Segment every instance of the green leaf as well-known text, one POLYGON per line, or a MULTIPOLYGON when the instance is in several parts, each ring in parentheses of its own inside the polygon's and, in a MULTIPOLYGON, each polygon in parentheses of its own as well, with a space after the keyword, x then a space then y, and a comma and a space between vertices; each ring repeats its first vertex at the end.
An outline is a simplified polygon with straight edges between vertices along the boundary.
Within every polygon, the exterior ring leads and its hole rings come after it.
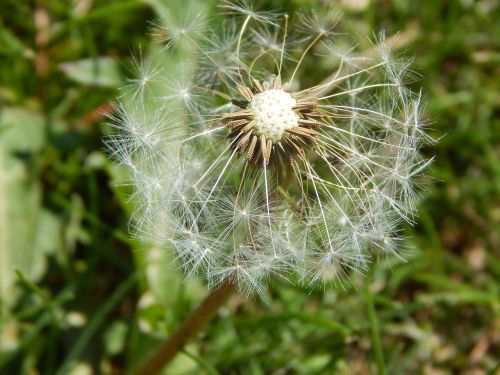
POLYGON ((107 330, 104 335, 104 342, 107 353, 111 355, 116 355, 120 353, 123 349, 125 345, 126 335, 127 335, 128 327, 123 321, 115 321, 107 330))
POLYGON ((36 152, 41 150, 45 143, 45 121, 43 117, 40 113, 22 108, 9 107, 4 109, 0 113, 0 147, 7 152, 36 152))
POLYGON ((35 282, 43 276, 46 268, 46 255, 62 245, 61 231, 61 223, 55 215, 46 210, 41 208, 41 187, 38 181, 33 179, 30 162, 25 160, 24 156, 34 157, 37 152, 41 150, 45 143, 45 123, 42 116, 35 112, 18 108, 7 108, 1 113, 0 122, 0 128, 4 131, 0 132, 0 304, 1 313, 9 312, 11 306, 16 299, 17 291, 14 287, 16 280, 14 268, 18 269, 26 279, 35 282))
POLYGON ((99 57, 91 59, 83 59, 78 61, 62 63, 59 66, 60 70, 64 72, 69 78, 84 85, 114 88, 119 87, 123 84, 122 80, 119 65, 115 60, 109 57, 99 57))
POLYGON ((0 53, 4 53, 8 55, 24 57, 30 59, 34 58, 35 54, 33 50, 26 45, 26 44, 10 31, 2 24, 0 19, 0 53))

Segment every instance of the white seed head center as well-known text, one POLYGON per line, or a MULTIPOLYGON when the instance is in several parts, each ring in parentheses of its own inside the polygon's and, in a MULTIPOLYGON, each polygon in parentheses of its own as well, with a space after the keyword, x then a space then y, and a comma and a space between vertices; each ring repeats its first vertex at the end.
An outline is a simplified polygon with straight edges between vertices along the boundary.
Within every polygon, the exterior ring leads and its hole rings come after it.
POLYGON ((253 133, 259 136, 262 135, 268 140, 270 140, 274 143, 279 142, 282 138, 285 130, 299 126, 299 115, 293 109, 297 101, 288 93, 282 90, 276 89, 270 89, 257 94, 253 97, 247 108, 253 112, 253 120, 254 124, 253 133))

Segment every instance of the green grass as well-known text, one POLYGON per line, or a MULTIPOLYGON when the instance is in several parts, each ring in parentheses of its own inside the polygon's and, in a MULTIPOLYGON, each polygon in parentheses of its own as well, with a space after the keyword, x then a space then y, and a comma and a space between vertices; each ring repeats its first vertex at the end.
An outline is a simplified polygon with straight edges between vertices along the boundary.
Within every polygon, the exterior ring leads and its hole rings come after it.
MULTIPOLYGON (((185 283, 165 252, 131 239, 126 228, 131 209, 122 188, 115 185, 118 172, 103 153, 102 137, 108 130, 100 113, 119 94, 118 87, 124 83, 132 51, 148 48, 148 23, 173 1, 90 1, 67 2, 62 0, 31 2, 2 0, 0 20, 0 374, 121 373, 141 360, 207 293, 201 282, 185 283)), ((430 173, 434 180, 422 193, 418 225, 406 228, 408 253, 406 263, 391 264, 377 263, 368 278, 356 277, 348 289, 308 290, 275 282, 268 289, 270 303, 234 297, 207 331, 190 344, 171 366, 168 374, 360 374, 384 372, 390 374, 463 373, 492 374, 498 371, 499 346, 500 216, 500 70, 500 7, 493 1, 392 1, 373 1, 362 10, 343 6, 346 28, 367 35, 384 27, 390 36, 400 31, 406 54, 416 56, 418 77, 414 87, 422 86, 428 99, 427 116, 431 134, 440 141, 423 152, 436 158, 430 173)), ((292 11, 317 5, 311 0, 265 1, 292 11)))

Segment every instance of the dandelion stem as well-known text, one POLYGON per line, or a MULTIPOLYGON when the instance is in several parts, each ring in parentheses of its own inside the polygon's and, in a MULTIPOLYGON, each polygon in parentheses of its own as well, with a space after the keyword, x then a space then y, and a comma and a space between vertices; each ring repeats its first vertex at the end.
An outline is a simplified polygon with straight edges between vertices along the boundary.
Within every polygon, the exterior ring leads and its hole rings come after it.
POLYGON ((324 36, 324 33, 322 32, 320 33, 319 33, 307 47, 304 51, 299 61, 296 66, 294 71, 288 83, 291 84, 296 74, 302 63, 302 62, 309 51, 316 43, 320 38, 324 36))
MULTIPOLYGON (((343 81, 349 78, 369 71, 373 69, 377 68, 386 64, 386 62, 384 61, 366 68, 355 72, 350 74, 343 75, 340 77, 338 77, 339 73, 338 72, 334 74, 332 78, 329 78, 325 81, 326 82, 308 89, 308 91, 314 91, 321 90, 325 88, 329 88, 335 83, 343 81)), ((315 94, 318 96, 321 94, 317 93, 315 94)))
POLYGON ((283 37, 282 45, 281 50, 279 67, 279 71, 278 74, 280 78, 283 64, 283 60, 287 35, 288 27, 288 18, 289 18, 288 14, 285 14, 284 17, 285 23, 283 37))
MULTIPOLYGON (((265 186, 266 204, 267 216, 270 233, 273 233, 272 228, 270 211, 269 194, 268 184, 267 171, 266 161, 263 161, 264 177, 265 186)), ((274 256, 277 257, 276 249, 275 249, 273 237, 271 237, 271 244, 272 242, 274 256)))
MULTIPOLYGON (((240 52, 243 35, 248 25, 248 24, 252 17, 251 15, 248 15, 245 20, 242 26, 241 30, 239 34, 237 45, 236 56, 236 61, 240 62, 240 52)), ((241 71, 239 70, 240 79, 243 83, 243 79, 241 75, 241 71)))
POLYGON ((258 60, 273 50, 270 48, 268 48, 255 57, 249 67, 247 75, 248 81, 251 82, 252 75, 252 71, 254 66, 258 60))
POLYGON ((365 286, 363 292, 364 297, 367 308, 368 317, 370 326, 371 340, 373 352, 378 370, 378 374, 384 375, 387 374, 385 367, 384 355, 380 338, 380 332, 376 312, 373 295, 369 288, 373 280, 373 275, 374 271, 372 266, 371 272, 370 270, 365 281, 365 286))
POLYGON ((229 298, 235 291, 235 287, 233 283, 229 281, 225 281, 214 291, 209 294, 204 300, 183 322, 164 343, 160 344, 158 348, 141 364, 131 373, 134 375, 152 375, 157 374, 170 362, 189 340, 203 329, 214 317, 220 308, 229 298))
POLYGON ((376 84, 358 87, 353 89, 344 91, 326 96, 322 97, 316 100, 323 100, 342 95, 350 94, 355 92, 364 90, 372 88, 383 87, 396 87, 400 85, 396 84, 392 84, 385 83, 381 84, 376 84))

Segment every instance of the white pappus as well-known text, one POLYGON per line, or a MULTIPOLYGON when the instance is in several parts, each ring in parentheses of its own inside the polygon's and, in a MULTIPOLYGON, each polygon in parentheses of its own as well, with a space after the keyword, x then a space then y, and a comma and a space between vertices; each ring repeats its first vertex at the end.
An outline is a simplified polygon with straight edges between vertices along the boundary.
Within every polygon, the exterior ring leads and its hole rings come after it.
POLYGON ((401 239, 398 227, 402 219, 411 223, 415 213, 416 182, 430 162, 421 157, 419 150, 430 139, 425 133, 421 113, 421 93, 412 93, 404 84, 410 76, 407 62, 394 57, 389 44, 381 36, 365 54, 348 43, 339 23, 338 15, 327 12, 296 16, 256 10, 246 3, 223 2, 221 9, 228 24, 211 24, 198 16, 183 22, 179 27, 155 25, 153 35, 164 45, 166 54, 180 43, 185 43, 196 52, 196 61, 182 62, 176 79, 166 77, 150 62, 138 62, 139 76, 127 85, 128 97, 122 99, 110 121, 117 131, 106 140, 111 153, 120 163, 129 167, 137 206, 133 227, 138 236, 163 243, 174 251, 181 269, 189 276, 200 274, 213 286, 230 279, 245 293, 261 293, 269 278, 278 277, 307 284, 343 280, 350 272, 364 270, 373 254, 398 255, 401 239), (327 60, 330 70, 317 80, 326 65, 321 62, 327 60))

